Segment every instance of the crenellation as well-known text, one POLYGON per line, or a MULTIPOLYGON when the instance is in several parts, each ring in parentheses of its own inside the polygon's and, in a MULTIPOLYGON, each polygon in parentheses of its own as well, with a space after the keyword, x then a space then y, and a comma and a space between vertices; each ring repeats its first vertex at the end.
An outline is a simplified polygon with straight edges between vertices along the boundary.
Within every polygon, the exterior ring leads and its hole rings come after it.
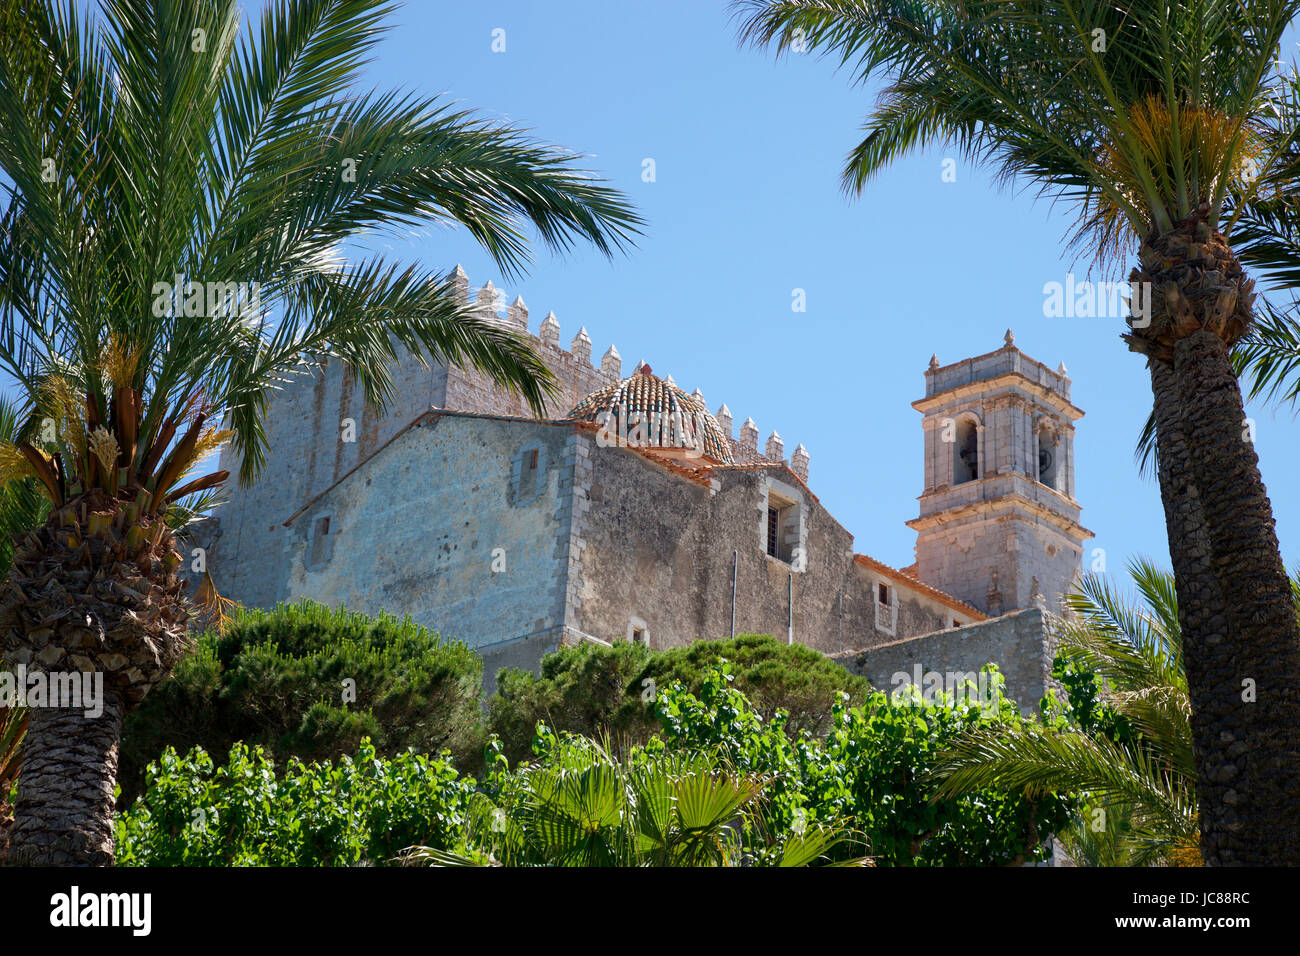
POLYGON ((722 428, 724 434, 729 440, 734 441, 733 426, 733 420, 732 413, 728 407, 724 402, 719 408, 715 414, 715 418, 722 428))
POLYGON ((751 416, 742 425, 739 432, 739 446, 748 459, 757 457, 757 446, 759 431, 751 416))
POLYGON ((457 302, 463 306, 467 306, 469 301, 468 296, 469 283, 468 276, 462 266, 458 263, 455 268, 452 275, 452 282, 457 302))
POLYGON ((507 316, 509 323, 524 332, 528 332, 528 319, 529 313, 526 305, 520 294, 508 308, 507 316))
POLYGON ((590 365, 592 342, 584 325, 575 336, 570 345, 570 354, 580 363, 590 365))
POLYGON ((790 461, 791 470, 802 480, 807 483, 809 479, 810 465, 810 454, 801 442, 792 453, 790 461))
POLYGON ((610 381, 618 381, 622 376, 622 361, 619 352, 612 343, 601 358, 601 369, 610 381))
POLYGON ((475 310, 492 319, 499 319, 499 314, 503 309, 504 296, 493 284, 489 279, 479 291, 475 301, 475 310))
POLYGON ((559 349, 560 325, 554 311, 550 311, 541 323, 539 330, 539 339, 543 344, 559 349))

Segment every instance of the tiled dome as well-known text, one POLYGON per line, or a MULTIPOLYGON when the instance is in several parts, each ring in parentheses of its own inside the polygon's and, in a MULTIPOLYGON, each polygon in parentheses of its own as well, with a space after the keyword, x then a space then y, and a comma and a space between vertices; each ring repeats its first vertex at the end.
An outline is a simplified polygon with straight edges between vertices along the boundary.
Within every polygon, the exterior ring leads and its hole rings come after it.
POLYGON ((673 449, 668 427, 670 421, 683 422, 690 433, 698 432, 702 440, 702 454, 718 464, 733 464, 733 459, 728 438, 717 421, 700 400, 653 374, 649 366, 643 364, 629 377, 591 393, 572 409, 568 418, 607 426, 610 430, 625 433, 639 422, 651 422, 656 414, 664 429, 659 442, 645 447, 673 449))

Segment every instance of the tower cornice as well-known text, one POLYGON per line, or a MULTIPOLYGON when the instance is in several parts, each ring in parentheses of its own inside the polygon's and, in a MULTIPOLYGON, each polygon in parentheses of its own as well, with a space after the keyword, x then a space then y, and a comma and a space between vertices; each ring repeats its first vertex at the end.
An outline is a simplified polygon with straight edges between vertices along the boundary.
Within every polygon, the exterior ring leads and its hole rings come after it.
POLYGON ((974 518, 979 523, 1006 520, 1022 520, 1029 517, 1055 527, 1067 537, 1080 543, 1095 537, 1094 533, 1069 517, 1016 493, 1008 493, 999 496, 955 505, 922 515, 906 522, 907 526, 918 532, 930 531, 937 528, 952 527, 958 524, 969 525, 974 518))
POLYGON ((1021 372, 1009 371, 987 378, 976 379, 926 396, 911 403, 912 407, 925 415, 969 399, 986 397, 990 390, 1009 387, 1022 389, 1028 397, 1055 410, 1071 423, 1084 417, 1085 413, 1058 392, 1033 380, 1021 372))

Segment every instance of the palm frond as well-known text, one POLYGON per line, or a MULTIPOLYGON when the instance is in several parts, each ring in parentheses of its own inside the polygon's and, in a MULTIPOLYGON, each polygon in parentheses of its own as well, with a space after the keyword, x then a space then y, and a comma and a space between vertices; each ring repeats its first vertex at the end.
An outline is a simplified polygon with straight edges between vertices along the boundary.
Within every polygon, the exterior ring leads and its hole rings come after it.
POLYGON ((844 174, 845 188, 858 193, 885 166, 911 150, 932 144, 953 147, 990 169, 1000 180, 1035 183, 1044 193, 1074 203, 1078 214, 1073 244, 1083 244, 1098 263, 1109 264, 1152 228, 1164 231, 1205 202, 1216 222, 1230 195, 1242 193, 1242 166, 1248 161, 1271 172, 1276 160, 1260 113, 1272 81, 1281 36, 1300 8, 1294 0, 1265 0, 1231 8, 1205 3, 1171 5, 1149 0, 1066 0, 1050 4, 1024 0, 732 0, 742 42, 778 51, 807 50, 834 60, 856 83, 883 80, 875 109, 864 124, 865 139, 851 152, 844 174))
POLYGON ((224 474, 186 475, 224 420, 232 430, 242 480, 251 480, 266 461, 265 415, 271 395, 322 357, 335 357, 362 384, 367 401, 382 408, 394 395, 390 364, 403 355, 472 368, 540 410, 555 383, 523 338, 460 308, 442 271, 380 258, 331 264, 377 234, 443 224, 461 229, 513 275, 531 262, 532 239, 559 253, 586 242, 607 256, 630 247, 644 222, 620 193, 581 167, 581 156, 437 97, 353 88, 395 9, 388 0, 272 0, 249 31, 234 0, 105 0, 83 19, 82 5, 0 0, 0 269, 0 369, 59 430, 57 449, 20 448, 54 503, 94 489, 131 498, 146 488, 152 510, 224 483, 224 474))

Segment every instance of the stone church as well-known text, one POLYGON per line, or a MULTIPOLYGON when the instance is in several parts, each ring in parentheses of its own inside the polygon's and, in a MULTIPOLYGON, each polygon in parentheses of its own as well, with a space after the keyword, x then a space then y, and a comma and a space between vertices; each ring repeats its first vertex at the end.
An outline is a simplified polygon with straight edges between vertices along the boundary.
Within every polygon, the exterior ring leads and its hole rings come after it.
MULTIPOLYGON (((626 372, 614 345, 593 365, 591 339, 583 327, 564 350, 555 313, 545 316, 534 335, 521 297, 508 306, 489 281, 471 301, 481 316, 526 334, 562 386, 541 418, 473 372, 405 360, 393 371, 399 397, 385 415, 376 415, 337 362, 327 362, 278 393, 266 417, 272 455, 260 480, 252 488, 234 486, 200 533, 220 593, 251 607, 309 598, 362 611, 405 615, 481 653, 489 688, 501 666, 536 668, 543 655, 563 644, 628 640, 662 648, 745 633, 766 633, 820 650, 884 687, 899 670, 969 671, 992 659, 1004 670, 1012 695, 1027 708, 1042 694, 1052 658, 1042 608, 1053 608, 1078 572, 1086 531, 1074 495, 1074 423, 1084 414, 1072 404, 1065 366, 1052 370, 1016 349, 1010 331, 997 351, 925 370, 925 396, 912 404, 922 415, 924 470, 914 565, 897 570, 857 550, 853 536, 817 499, 809 452, 800 444, 789 453, 775 430, 759 448, 759 429, 750 418, 737 429, 727 404, 710 413, 698 388, 691 394, 644 363, 626 372)), ((470 305, 469 279, 457 267, 457 294, 470 305)), ((219 466, 236 474, 240 462, 228 448, 219 466)))

